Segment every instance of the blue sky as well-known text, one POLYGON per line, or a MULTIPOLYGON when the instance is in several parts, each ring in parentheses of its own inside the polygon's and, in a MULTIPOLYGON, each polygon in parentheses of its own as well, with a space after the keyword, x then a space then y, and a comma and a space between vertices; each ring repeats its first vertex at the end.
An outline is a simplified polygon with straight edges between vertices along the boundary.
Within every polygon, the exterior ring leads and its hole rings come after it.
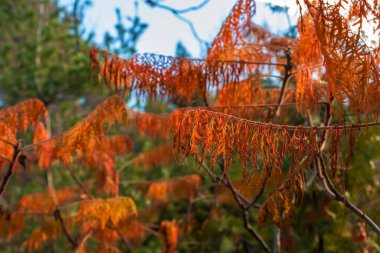
MULTIPOLYGON (((142 36, 137 46, 138 52, 141 53, 147 52, 168 55, 173 55, 178 41, 181 41, 191 53, 193 57, 200 57, 204 55, 197 40, 194 38, 188 26, 184 23, 177 19, 174 15, 167 11, 147 6, 140 0, 139 9, 139 15, 144 22, 148 23, 149 27, 142 36)), ((93 0, 93 5, 86 10, 84 24, 87 29, 95 31, 97 40, 100 42, 105 31, 113 32, 116 21, 115 8, 120 8, 123 16, 134 16, 134 0, 93 0)), ((198 11, 188 13, 184 16, 192 21, 201 38, 207 41, 211 42, 220 29, 222 23, 230 11, 235 2, 234 0, 210 0, 208 4, 198 11)), ((279 0, 275 1, 256 1, 257 7, 256 15, 254 21, 261 25, 267 25, 275 32, 280 33, 288 28, 285 15, 272 14, 270 10, 265 7, 265 3, 271 2, 273 4, 289 6, 293 22, 296 22, 297 16, 297 9, 295 5, 295 0, 279 0)), ((199 4, 203 0, 166 0, 164 4, 180 9, 199 4)), ((73 0, 61 0, 60 4, 72 4, 73 0)))

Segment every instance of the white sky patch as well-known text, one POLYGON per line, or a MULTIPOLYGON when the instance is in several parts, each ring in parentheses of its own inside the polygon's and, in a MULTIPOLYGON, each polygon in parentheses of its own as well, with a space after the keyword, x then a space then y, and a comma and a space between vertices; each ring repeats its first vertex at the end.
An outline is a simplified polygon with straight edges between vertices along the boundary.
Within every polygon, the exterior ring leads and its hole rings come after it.
MULTIPOLYGON (((137 49, 139 53, 147 52, 168 55, 174 55, 177 42, 181 41, 194 57, 199 57, 204 56, 206 52, 202 52, 199 44, 192 34, 190 29, 187 24, 177 19, 173 14, 168 11, 157 8, 151 8, 141 1, 139 5, 139 15, 143 22, 147 22, 149 26, 142 36, 137 45, 137 49)), ((115 8, 120 8, 121 12, 124 17, 134 15, 134 5, 132 0, 93 0, 93 5, 86 10, 85 15, 84 25, 87 31, 94 31, 96 35, 96 41, 101 42, 106 31, 115 33, 114 26, 116 22, 115 8)), ((236 1, 231 0, 211 0, 202 9, 182 15, 192 21, 200 37, 207 42, 212 42, 213 38, 217 35, 223 22, 231 10, 236 1)), ((288 23, 285 15, 280 15, 272 12, 269 8, 265 7, 265 3, 270 3, 283 6, 286 4, 290 7, 290 14, 294 23, 297 21, 298 10, 294 1, 274 0, 276 1, 256 1, 257 9, 254 21, 258 24, 268 27, 276 33, 282 33, 288 29, 288 23)), ((181 9, 201 3, 203 1, 197 0, 180 1, 176 0, 166 0, 164 4, 174 8, 181 9)), ((60 0, 61 4, 67 6, 71 5, 74 0, 60 0)))
MULTIPOLYGON (((139 15, 142 21, 148 23, 149 26, 140 39, 137 44, 137 49, 139 53, 153 53, 167 55, 174 55, 177 42, 181 41, 192 55, 194 57, 203 57, 207 52, 201 50, 201 46, 192 34, 190 29, 187 24, 179 20, 169 11, 157 8, 152 8, 145 4, 140 0, 139 3, 139 15)), ((134 0, 93 0, 93 4, 90 8, 86 9, 85 16, 84 25, 87 31, 94 31, 96 35, 96 42, 102 42, 103 36, 106 31, 115 34, 114 26, 116 22, 115 8, 120 8, 123 17, 130 16, 134 16, 134 0)), ((201 38, 206 41, 211 43, 213 39, 218 33, 223 22, 229 13, 236 1, 232 0, 211 0, 202 9, 182 15, 192 21, 196 30, 201 38)), ((273 13, 265 4, 270 3, 273 5, 286 6, 289 8, 289 14, 293 25, 296 24, 299 16, 299 8, 294 0, 263 0, 261 1, 256 1, 257 10, 253 21, 257 24, 267 28, 277 35, 281 35, 289 28, 287 19, 284 14, 273 13)), ((161 3, 177 9, 181 9, 197 5, 204 0, 167 0, 161 3)), ((379 41, 379 34, 372 34, 371 27, 365 24, 365 32, 369 36, 367 41, 375 40, 379 41)), ((73 0, 59 0, 62 5, 72 5, 73 0)), ((303 7, 304 12, 307 7, 303 7)))

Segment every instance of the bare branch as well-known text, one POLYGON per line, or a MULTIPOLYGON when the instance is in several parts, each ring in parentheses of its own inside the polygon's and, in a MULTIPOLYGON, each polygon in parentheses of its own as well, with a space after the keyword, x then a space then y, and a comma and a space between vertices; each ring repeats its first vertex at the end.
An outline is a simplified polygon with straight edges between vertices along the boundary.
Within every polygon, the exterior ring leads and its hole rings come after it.
POLYGON ((317 158, 318 166, 318 175, 325 189, 325 193, 331 198, 337 201, 341 202, 349 209, 366 222, 376 234, 380 236, 380 229, 378 225, 369 217, 361 210, 348 200, 341 194, 338 191, 334 186, 329 178, 327 174, 326 167, 323 160, 321 155, 320 154, 317 158))
POLYGON ((58 199, 56 193, 54 186, 53 177, 52 173, 49 169, 46 174, 47 178, 47 186, 49 191, 48 191, 52 199, 55 206, 55 209, 53 214, 55 219, 59 221, 62 230, 68 241, 69 241, 73 248, 77 248, 78 244, 75 239, 72 238, 69 233, 65 225, 60 211, 58 199))
POLYGON ((151 6, 155 7, 171 12, 175 17, 188 25, 193 35, 199 43, 207 48, 208 46, 208 42, 207 42, 201 38, 195 28, 193 23, 188 19, 182 16, 181 14, 188 12, 197 10, 201 8, 207 4, 209 0, 206 0, 200 4, 199 5, 180 10, 164 5, 158 3, 151 0, 146 0, 146 3, 151 6))
POLYGON ((4 192, 10 179, 14 169, 17 163, 18 159, 22 153, 21 153, 19 149, 20 143, 19 143, 15 146, 14 147, 14 151, 12 159, 10 163, 7 171, 0 185, 0 197, 4 192))
POLYGON ((274 231, 274 238, 273 253, 280 253, 281 251, 281 229, 277 226, 275 224, 274 231))
MULTIPOLYGON (((228 114, 222 113, 223 112, 212 111, 213 114, 218 116, 227 118, 235 120, 239 122, 246 122, 247 124, 259 126, 269 126, 273 129, 277 129, 293 131, 302 129, 305 130, 309 130, 325 132, 330 129, 339 130, 347 130, 367 128, 372 127, 376 127, 380 126, 380 122, 376 121, 374 122, 356 124, 358 123, 349 124, 333 125, 322 126, 310 127, 312 126, 286 125, 276 124, 259 121, 250 120, 244 119, 228 114)), ((198 112, 205 112, 209 113, 211 111, 208 109, 203 109, 196 108, 187 111, 187 113, 198 112)))
MULTIPOLYGON (((332 199, 343 203, 344 205, 361 218, 368 224, 377 235, 380 235, 380 229, 376 223, 370 218, 361 210, 348 200, 337 190, 329 178, 324 161, 322 157, 322 152, 326 146, 326 142, 328 131, 325 131, 321 138, 319 143, 320 149, 320 153, 316 156, 317 171, 317 175, 321 184, 324 188, 324 192, 328 197, 332 199)), ((325 127, 329 127, 331 123, 332 117, 329 105, 326 107, 325 124, 324 122, 325 127)))
POLYGON ((78 248, 76 250, 77 252, 79 247, 80 247, 85 244, 88 239, 92 236, 93 230, 94 229, 90 229, 89 232, 88 230, 78 244, 78 248))
POLYGON ((177 18, 182 21, 186 23, 189 27, 193 35, 200 44, 205 46, 207 48, 209 44, 204 40, 200 37, 194 26, 194 25, 190 20, 179 15, 176 15, 177 18))
POLYGON ((87 190, 80 181, 69 167, 70 166, 65 166, 66 170, 68 171, 70 175, 78 186, 89 199, 93 199, 93 197, 87 190))
MULTIPOLYGON (((258 232, 250 225, 249 220, 249 215, 248 210, 245 206, 240 197, 239 192, 235 189, 233 185, 230 181, 228 177, 225 173, 224 164, 220 161, 219 165, 222 171, 223 175, 225 175, 225 179, 227 183, 227 186, 230 190, 233 195, 235 200, 239 207, 242 213, 243 220, 244 224, 244 228, 254 237, 257 242, 261 245, 265 252, 271 252, 270 248, 269 247, 265 242, 258 232)), ((254 205, 255 203, 251 204, 254 205)))
POLYGON ((158 3, 151 0, 146 0, 146 2, 150 5, 154 7, 159 7, 157 8, 165 9, 176 14, 183 14, 189 12, 196 11, 200 9, 206 5, 209 1, 210 0, 206 0, 197 5, 193 6, 183 9, 176 9, 169 6, 158 3))
POLYGON ((132 253, 133 251, 133 249, 129 241, 125 238, 123 234, 120 230, 119 228, 118 228, 113 224, 109 221, 108 224, 109 227, 117 232, 118 235, 121 240, 127 248, 127 252, 132 253))
MULTIPOLYGON (((215 183, 224 184, 222 185, 226 186, 228 185, 227 181, 223 178, 222 178, 217 175, 205 164, 201 161, 201 160, 197 159, 196 160, 199 164, 206 172, 211 178, 215 183)), ((235 193, 239 196, 239 198, 245 203, 243 204, 249 205, 251 202, 244 196, 238 192, 235 193)), ((255 208, 259 208, 260 206, 256 204, 252 206, 255 208)))
POLYGON ((77 243, 70 235, 65 225, 63 220, 59 209, 57 205, 56 208, 54 212, 54 216, 56 220, 58 220, 61 226, 63 232, 70 243, 75 249, 77 247, 77 243))
POLYGON ((75 51, 79 49, 80 43, 79 26, 78 10, 79 6, 80 0, 75 0, 73 6, 72 17, 73 15, 73 24, 75 33, 76 43, 75 47, 75 51))
POLYGON ((15 144, 4 139, 0 138, 0 141, 12 146, 15 147, 18 145, 16 144, 15 144))
MULTIPOLYGON (((291 73, 292 69, 291 54, 291 49, 289 48, 285 51, 286 53, 286 58, 287 62, 285 66, 285 72, 284 76, 280 93, 277 104, 280 105, 283 103, 283 99, 285 94, 285 90, 290 80, 293 76, 291 73)), ((279 116, 280 114, 281 107, 279 106, 278 106, 275 111, 275 116, 279 116)))
MULTIPOLYGON (((239 206, 241 210, 245 210, 246 208, 240 197, 241 196, 234 186, 233 185, 227 175, 224 176, 227 183, 227 186, 230 190, 233 195, 234 198, 236 202, 239 206)), ((220 163, 219 165, 224 175, 225 172, 223 163, 220 163)))
POLYGON ((266 168, 266 175, 262 183, 260 190, 250 204, 244 208, 247 210, 253 206, 257 204, 258 200, 260 199, 264 192, 268 178, 270 177, 270 172, 269 168, 266 168))
POLYGON ((242 210, 242 213, 244 225, 245 229, 258 241, 263 248, 265 252, 270 253, 271 251, 269 247, 265 242, 261 236, 253 229, 249 222, 249 218, 248 211, 246 210, 242 210))

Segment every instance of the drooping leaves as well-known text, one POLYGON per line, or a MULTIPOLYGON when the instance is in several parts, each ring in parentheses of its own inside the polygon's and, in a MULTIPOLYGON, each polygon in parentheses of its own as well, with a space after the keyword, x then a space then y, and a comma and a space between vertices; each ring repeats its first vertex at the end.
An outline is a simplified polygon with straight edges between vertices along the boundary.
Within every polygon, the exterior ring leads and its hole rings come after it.
MULTIPOLYGON (((48 218, 50 219, 46 219, 42 225, 34 230, 32 232, 26 241, 23 243, 26 249, 30 252, 32 252, 37 249, 41 249, 44 244, 55 240, 62 235, 62 228, 60 222, 56 219, 48 218)), ((71 230, 76 222, 76 217, 64 217, 63 220, 67 230, 71 230)))
POLYGON ((78 218, 82 220, 94 220, 98 222, 100 228, 105 228, 109 221, 116 226, 124 220, 137 215, 137 210, 136 206, 134 202, 131 198, 119 196, 120 197, 116 197, 107 199, 94 199, 86 201, 81 204, 79 208, 78 214, 78 218))
POLYGON ((96 170, 96 178, 95 178, 97 189, 99 192, 108 194, 117 195, 119 187, 119 173, 115 169, 115 160, 117 156, 128 154, 133 148, 133 142, 129 136, 105 136, 98 145, 90 151, 86 151, 83 158, 86 164, 90 167, 96 170))
POLYGON ((256 10, 255 1, 251 0, 238 0, 234 6, 231 12, 225 21, 219 33, 214 40, 210 49, 209 48, 208 57, 210 59, 217 59, 220 53, 235 48, 239 44, 243 44, 245 41, 245 33, 247 28, 251 22, 256 10))
POLYGON ((189 175, 176 178, 172 178, 168 180, 162 180, 150 182, 148 187, 147 194, 147 198, 154 201, 159 202, 163 202, 165 203, 171 200, 176 201, 184 199, 191 199, 195 197, 196 191, 201 185, 202 183, 200 176, 196 175, 189 175))
POLYGON ((140 112, 128 109, 128 116, 127 125, 133 122, 137 128, 138 131, 142 134, 151 138, 156 138, 160 136, 160 137, 167 138, 169 137, 169 130, 167 124, 167 117, 160 115, 140 112))
POLYGON ((169 165, 174 162, 173 161, 175 157, 175 156, 173 148, 173 144, 172 142, 168 142, 160 145, 152 149, 145 152, 140 152, 142 153, 138 154, 136 158, 134 158, 134 164, 136 169, 142 168, 143 170, 147 171, 158 166, 165 166, 169 165))
POLYGON ((179 230, 177 225, 175 221, 169 221, 165 220, 161 222, 160 227, 160 235, 162 236, 163 244, 162 249, 162 253, 173 253, 177 252, 178 240, 179 234, 179 230))
MULTIPOLYGON (((219 107, 223 106, 255 105, 276 104, 281 91, 281 89, 277 88, 273 88, 263 89, 259 78, 251 78, 253 79, 248 79, 232 84, 228 85, 221 90, 217 96, 216 100, 213 106, 219 107)), ((283 103, 292 102, 293 98, 293 91, 290 89, 286 89, 284 98, 283 99, 283 103)))
POLYGON ((0 110, 0 168, 9 163, 10 160, 12 160, 12 156, 14 152, 14 149, 12 145, 16 145, 18 140, 18 135, 20 131, 25 132, 29 126, 35 130, 35 137, 36 139, 40 131, 43 127, 42 120, 46 120, 48 113, 46 108, 40 100, 36 99, 28 99, 16 105, 5 108, 0 110))
POLYGON ((138 95, 147 95, 154 98, 180 98, 189 103, 195 96, 202 97, 206 100, 208 91, 215 89, 220 89, 226 85, 240 80, 243 77, 254 73, 257 66, 256 64, 242 61, 228 61, 209 59, 196 59, 178 58, 159 55, 148 54, 138 55, 130 60, 122 59, 106 51, 102 51, 103 61, 99 63, 99 77, 112 89, 127 91, 131 90, 136 91, 138 95))
POLYGON ((46 119, 48 114, 45 106, 40 100, 36 99, 28 99, 16 105, 0 110, 0 120, 6 123, 8 127, 12 132, 15 137, 19 130, 27 131, 26 130, 29 125, 34 128, 40 120, 41 118, 46 119))
MULTIPOLYGON (((379 8, 377 1, 371 5, 366 1, 355 1, 351 4, 346 1, 339 1, 336 3, 332 3, 320 0, 311 2, 312 1, 304 0, 315 28, 315 33, 319 43, 315 44, 319 47, 322 54, 325 68, 325 75, 328 86, 326 98, 330 100, 332 95, 342 106, 347 100, 350 107, 357 115, 359 119, 362 113, 368 122, 369 117, 377 118, 380 105, 380 94, 379 57, 379 47, 373 48, 369 47, 363 40, 361 32, 364 21, 369 13, 374 13, 378 18, 379 8), (345 14, 347 7, 350 10, 348 16, 345 14)), ((307 19, 307 27, 310 21, 307 19)), ((374 31, 377 32, 377 26, 374 31)))
POLYGON ((25 216, 22 214, 15 213, 7 211, 0 209, 0 237, 2 240, 6 240, 11 241, 14 237, 19 235, 24 230, 25 226, 25 216))
MULTIPOLYGON (((207 154, 209 156, 211 169, 215 167, 218 158, 222 158, 227 175, 232 163, 235 152, 238 156, 243 172, 244 178, 248 170, 252 175, 254 168, 261 167, 268 168, 274 173, 281 174, 285 165, 284 161, 290 162, 288 173, 301 171, 304 168, 308 168, 316 156, 320 151, 319 143, 324 133, 328 129, 314 127, 278 125, 243 119, 230 115, 203 109, 196 109, 187 112, 175 137, 175 148, 181 157, 193 156, 197 159, 203 160, 207 154)), ((349 138, 354 140, 357 133, 356 127, 346 129, 342 128, 330 128, 329 133, 335 137, 330 143, 330 168, 334 171, 339 161, 344 159, 341 155, 338 147, 344 131, 347 131, 349 138)), ((353 146, 355 141, 350 141, 348 145, 353 146)))
POLYGON ((54 139, 53 142, 54 147, 52 150, 53 158, 62 160, 66 163, 72 160, 72 157, 74 153, 81 155, 94 149, 101 141, 104 135, 105 127, 106 123, 110 128, 116 121, 120 122, 125 115, 126 117, 126 109, 125 104, 121 97, 117 96, 110 97, 102 103, 83 120, 70 129, 54 139))
POLYGON ((37 214, 41 213, 41 206, 43 206, 43 213, 53 213, 56 208, 56 205, 62 205, 66 203, 71 202, 75 200, 81 199, 80 190, 76 187, 69 187, 61 189, 57 190, 54 190, 54 200, 52 197, 51 192, 47 191, 45 192, 32 194, 23 196, 18 202, 17 207, 17 212, 28 214, 37 214))

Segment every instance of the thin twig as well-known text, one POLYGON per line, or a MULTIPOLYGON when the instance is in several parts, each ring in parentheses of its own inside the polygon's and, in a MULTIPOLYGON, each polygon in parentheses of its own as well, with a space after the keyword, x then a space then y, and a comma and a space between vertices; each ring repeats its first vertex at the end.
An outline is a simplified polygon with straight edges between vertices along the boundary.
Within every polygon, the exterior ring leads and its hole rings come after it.
POLYGON ((21 155, 20 148, 20 143, 19 143, 15 146, 14 147, 14 151, 11 163, 10 163, 7 171, 0 186, 0 197, 4 192, 5 190, 17 163, 17 161, 20 155, 21 155))
POLYGON ((59 209, 57 205, 56 208, 54 212, 54 216, 59 222, 61 226, 63 232, 70 243, 75 249, 78 245, 76 241, 71 237, 65 225, 63 220, 59 209))
MULTIPOLYGON (((216 63, 234 64, 247 65, 265 65, 283 67, 285 68, 287 65, 282 63, 274 62, 265 62, 255 61, 233 60, 216 59, 194 58, 187 58, 179 57, 167 56, 160 54, 142 54, 141 57, 148 56, 153 56, 159 58, 166 58, 168 61, 173 60, 179 60, 185 62, 194 62, 201 63, 199 62, 216 63)), ((129 61, 130 60, 120 58, 120 57, 105 50, 101 49, 98 49, 104 54, 112 56, 125 61, 129 61)), ((139 56, 138 54, 137 57, 139 56)))
POLYGON ((50 170, 46 172, 47 179, 47 183, 48 191, 52 199, 55 206, 55 209, 53 214, 55 219, 59 221, 62 230, 67 239, 73 247, 74 248, 76 248, 78 244, 77 244, 76 240, 71 237, 65 225, 62 217, 60 212, 59 203, 54 186, 53 177, 51 170, 50 170))
MULTIPOLYGON (((240 209, 245 210, 246 208, 246 207, 240 197, 239 193, 233 185, 227 175, 225 175, 225 178, 227 182, 227 186, 230 190, 233 195, 234 198, 236 202, 240 208, 240 209)), ((222 164, 219 166, 223 168, 225 166, 222 164)), ((223 170, 224 172, 224 169, 223 170)))
POLYGON ((137 156, 136 157, 128 161, 121 166, 119 167, 122 167, 118 170, 118 174, 119 173, 125 169, 130 165, 131 165, 137 161, 137 160, 141 157, 137 156))
POLYGON ((150 0, 146 0, 146 1, 150 6, 159 8, 170 12, 178 19, 182 21, 187 24, 196 40, 202 45, 203 45, 207 48, 208 47, 208 43, 200 37, 194 26, 194 25, 190 20, 186 18, 181 15, 187 12, 196 10, 201 8, 205 5, 206 5, 209 0, 207 0, 200 4, 200 5, 181 10, 178 10, 171 7, 154 2, 150 0))
POLYGON ((94 229, 90 229, 90 231, 89 229, 78 244, 78 248, 75 250, 77 251, 79 247, 83 246, 81 245, 85 246, 84 245, 88 239, 92 236, 93 230, 94 229))
POLYGON ((275 224, 274 231, 274 240, 273 249, 274 247, 273 253, 280 253, 281 251, 281 229, 276 225, 275 224))
POLYGON ((269 253, 271 251, 269 247, 255 229, 250 225, 249 220, 249 215, 248 210, 244 204, 240 196, 228 177, 225 173, 224 164, 221 162, 219 165, 222 171, 223 175, 225 175, 225 179, 227 183, 227 186, 230 190, 232 194, 242 213, 243 220, 244 224, 244 228, 254 237, 257 242, 261 245, 265 252, 269 253))
POLYGON ((78 186, 89 199, 93 199, 93 197, 87 190, 80 181, 69 167, 70 166, 65 166, 66 170, 68 171, 70 175, 78 186))
POLYGON ((364 123, 356 124, 358 123, 348 124, 335 125, 321 126, 317 126, 313 127, 309 126, 282 125, 280 124, 266 123, 258 121, 244 119, 231 115, 219 112, 207 110, 208 109, 195 109, 193 110, 189 110, 185 113, 189 114, 195 112, 206 112, 210 113, 211 112, 222 117, 228 118, 242 122, 246 122, 247 124, 261 126, 269 126, 273 129, 281 130, 282 129, 291 131, 298 130, 310 130, 323 132, 330 129, 339 130, 344 130, 359 129, 380 126, 380 122, 374 122, 364 123))
POLYGON ((265 177, 262 183, 260 190, 252 201, 249 205, 245 207, 246 210, 250 209, 252 206, 256 205, 258 201, 264 193, 267 181, 270 176, 270 169, 268 168, 266 168, 267 172, 265 177))
POLYGON ((189 228, 189 226, 191 219, 192 206, 193 202, 193 198, 191 197, 188 202, 187 205, 187 211, 185 220, 184 225, 184 233, 187 233, 189 228))
POLYGON ((361 210, 348 200, 341 194, 338 191, 334 186, 329 178, 327 174, 326 167, 323 160, 321 155, 320 154, 317 158, 318 164, 319 169, 318 170, 321 181, 322 182, 325 189, 326 189, 325 193, 331 198, 342 203, 349 209, 357 215, 366 222, 377 235, 380 236, 380 229, 378 225, 369 217, 361 210))
MULTIPOLYGON (((305 181, 305 190, 309 188, 311 186, 315 179, 317 174, 317 170, 314 162, 313 162, 310 169, 311 169, 311 174, 309 175, 305 181)), ((310 126, 314 126, 313 119, 312 115, 310 110, 307 110, 307 116, 308 122, 310 126)), ((325 118, 325 125, 327 125, 327 122, 325 118)), ((326 114, 326 117, 330 117, 331 116, 326 114)), ((328 108, 328 105, 327 106, 328 108)), ((321 151, 321 148, 320 149, 321 151)))
POLYGON ((125 245, 127 248, 127 252, 132 253, 133 251, 133 249, 130 243, 124 236, 120 230, 120 229, 115 226, 115 225, 110 222, 108 224, 110 228, 116 231, 118 235, 121 240, 125 245))
POLYGON ((209 1, 210 0, 206 0, 195 6, 193 6, 183 9, 176 9, 172 7, 155 2, 154 2, 151 0, 146 0, 146 2, 150 5, 154 7, 159 7, 157 8, 165 9, 171 12, 178 14, 183 14, 189 12, 195 11, 200 9, 206 5, 209 1))
POLYGON ((142 228, 146 231, 156 236, 160 236, 160 234, 156 231, 148 226, 143 224, 142 228))
MULTIPOLYGON (((283 80, 281 89, 277 104, 280 105, 283 103, 283 99, 285 94, 285 90, 288 85, 289 81, 293 75, 291 73, 292 68, 291 55, 291 50, 290 48, 286 50, 286 62, 284 78, 283 80)), ((277 118, 280 114, 281 107, 279 106, 278 105, 275 111, 275 116, 277 116, 277 118)))
POLYGON ((27 145, 24 146, 19 149, 21 151, 25 151, 44 144, 57 139, 61 137, 65 134, 67 133, 65 132, 62 133, 49 139, 44 140, 39 142, 27 145))
POLYGON ((107 242, 103 240, 100 240, 95 237, 90 237, 89 239, 101 245, 103 245, 107 247, 112 252, 120 252, 120 250, 116 247, 110 243, 107 242))
MULTIPOLYGON (((380 236, 380 229, 376 223, 370 218, 361 210, 348 200, 346 199, 344 195, 340 194, 333 184, 328 175, 324 161, 322 157, 322 152, 326 146, 326 142, 328 131, 325 131, 320 140, 319 144, 320 148, 320 153, 316 156, 317 170, 317 175, 324 189, 324 193, 329 197, 334 200, 341 202, 348 208, 356 214, 366 222, 372 229, 376 234, 380 236)), ((332 119, 332 115, 329 107, 326 108, 325 127, 330 126, 332 119)), ((336 127, 338 126, 333 126, 336 127)))
POLYGON ((245 229, 258 241, 263 248, 265 252, 270 253, 271 251, 269 247, 264 241, 262 237, 253 229, 249 222, 249 217, 248 212, 249 211, 245 210, 243 211, 242 212, 243 220, 245 229))
POLYGON ((0 142, 1 141, 5 143, 14 147, 15 147, 18 145, 4 139, 0 138, 0 142))
MULTIPOLYGON (((220 183, 226 186, 228 185, 227 181, 223 178, 220 177, 213 172, 212 171, 209 167, 200 160, 198 159, 195 160, 199 163, 199 164, 206 172, 211 178, 215 183, 220 183)), ((236 192, 236 193, 243 202, 247 205, 249 205, 251 202, 244 196, 238 192, 236 192)), ((261 207, 257 204, 256 204, 252 207, 257 208, 261 207)))
POLYGON ((73 7, 72 16, 73 14, 73 23, 75 34, 76 41, 75 50, 79 50, 80 43, 79 26, 78 9, 80 1, 81 0, 75 0, 73 7))

